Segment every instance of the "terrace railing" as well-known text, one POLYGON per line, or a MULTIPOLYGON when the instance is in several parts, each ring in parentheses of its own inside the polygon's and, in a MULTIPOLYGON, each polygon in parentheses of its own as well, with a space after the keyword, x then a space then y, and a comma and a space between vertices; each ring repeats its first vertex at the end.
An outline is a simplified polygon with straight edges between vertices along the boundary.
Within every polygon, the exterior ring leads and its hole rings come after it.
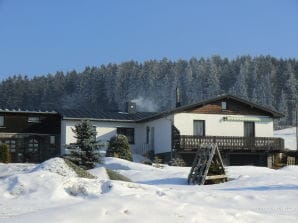
POLYGON ((201 144, 209 144, 213 143, 217 144, 221 151, 225 150, 230 151, 230 150, 243 151, 264 151, 270 152, 274 151, 276 152, 284 150, 284 141, 282 138, 264 137, 244 137, 222 136, 205 136, 183 135, 175 135, 173 139, 173 148, 178 152, 184 152, 197 150, 201 144))

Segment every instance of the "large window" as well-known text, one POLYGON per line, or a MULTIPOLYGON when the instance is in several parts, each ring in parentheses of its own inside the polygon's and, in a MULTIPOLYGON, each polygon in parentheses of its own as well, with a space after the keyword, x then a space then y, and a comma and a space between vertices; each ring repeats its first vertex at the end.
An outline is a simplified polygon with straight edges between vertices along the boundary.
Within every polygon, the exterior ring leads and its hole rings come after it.
POLYGON ((253 122, 244 122, 244 137, 255 137, 255 123, 253 122))
POLYGON ((0 127, 3 126, 4 126, 4 116, 0 116, 0 127))
POLYGON ((203 120, 194 120, 193 127, 193 134, 197 136, 205 136, 205 121, 203 120))
POLYGON ((126 128, 121 127, 117 128, 117 134, 121 134, 126 136, 128 140, 129 144, 134 144, 134 128, 126 128))

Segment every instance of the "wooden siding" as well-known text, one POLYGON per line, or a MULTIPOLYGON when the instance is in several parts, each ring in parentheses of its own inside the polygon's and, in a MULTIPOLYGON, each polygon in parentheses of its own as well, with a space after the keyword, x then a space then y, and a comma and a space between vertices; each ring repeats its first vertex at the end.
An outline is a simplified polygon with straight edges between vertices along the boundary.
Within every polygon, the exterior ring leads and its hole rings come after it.
POLYGON ((246 104, 240 102, 229 99, 227 100, 221 100, 209 103, 187 111, 185 111, 189 113, 206 114, 217 114, 236 115, 250 115, 267 116, 271 116, 270 114, 266 112, 246 104), (223 101, 227 102, 227 109, 222 111, 221 106, 221 102, 223 101))
POLYGON ((60 155, 61 125, 61 117, 57 114, 27 113, 9 113, 1 112, 0 115, 4 117, 4 125, 0 127, 0 143, 4 143, 8 145, 12 156, 12 162, 31 162, 36 163, 41 162, 50 158, 60 155), (27 117, 39 117, 40 122, 29 122, 27 117))
POLYGON ((28 133, 49 134, 60 134, 61 128, 61 119, 59 115, 55 114, 51 114, 19 113, 0 113, 0 116, 4 116, 4 126, 0 127, 0 133, 28 133), (39 123, 29 122, 28 121, 28 117, 37 117, 41 118, 39 123))

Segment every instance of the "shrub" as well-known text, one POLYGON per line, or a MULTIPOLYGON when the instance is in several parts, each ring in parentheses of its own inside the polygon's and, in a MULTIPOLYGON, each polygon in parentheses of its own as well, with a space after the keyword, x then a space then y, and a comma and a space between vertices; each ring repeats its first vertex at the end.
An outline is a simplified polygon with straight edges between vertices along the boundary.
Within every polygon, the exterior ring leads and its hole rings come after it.
POLYGON ((10 163, 11 161, 11 156, 8 145, 6 144, 0 144, 0 162, 6 163, 10 163))
POLYGON ((157 156, 156 155, 153 161, 154 166, 153 164, 153 166, 158 168, 162 168, 161 162, 162 164, 162 159, 161 159, 157 156))
POLYGON ((126 136, 120 134, 112 137, 111 138, 109 141, 108 148, 106 152, 106 156, 109 157, 115 157, 127 160, 132 161, 132 154, 130 150, 128 141, 126 136))
POLYGON ((174 158, 171 160, 169 164, 172 166, 174 166, 185 167, 186 165, 185 161, 180 157, 175 157, 177 158, 174 158))

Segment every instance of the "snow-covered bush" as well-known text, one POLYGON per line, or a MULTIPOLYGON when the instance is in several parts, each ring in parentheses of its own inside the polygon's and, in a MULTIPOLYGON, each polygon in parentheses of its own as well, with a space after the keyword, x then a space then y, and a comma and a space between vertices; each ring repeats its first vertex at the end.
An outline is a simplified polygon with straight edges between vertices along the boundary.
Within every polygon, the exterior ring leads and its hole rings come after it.
POLYGON ((108 148, 106 152, 106 156, 109 157, 114 157, 124 159, 130 161, 132 161, 132 154, 130 150, 128 141, 126 136, 120 134, 113 136, 109 141, 108 148))

